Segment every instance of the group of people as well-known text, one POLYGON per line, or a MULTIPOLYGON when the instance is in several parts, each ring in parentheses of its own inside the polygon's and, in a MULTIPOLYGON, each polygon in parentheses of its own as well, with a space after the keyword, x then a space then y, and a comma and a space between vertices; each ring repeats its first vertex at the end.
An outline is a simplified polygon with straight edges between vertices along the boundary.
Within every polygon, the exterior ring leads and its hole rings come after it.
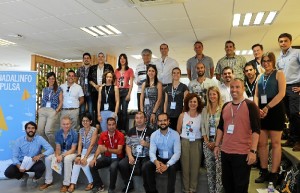
POLYGON ((161 58, 154 62, 151 61, 152 52, 148 49, 142 50, 143 63, 137 65, 135 72, 129 67, 126 54, 121 54, 118 61, 118 67, 114 72, 111 64, 106 64, 104 54, 98 53, 98 65, 90 65, 91 55, 87 53, 83 54, 83 66, 76 71, 70 70, 67 74, 67 82, 58 87, 55 74, 51 71, 47 76, 47 86, 43 91, 38 123, 29 122, 25 127, 27 136, 17 139, 21 142, 14 148, 13 159, 14 163, 6 170, 5 175, 10 178, 29 178, 25 170, 19 168, 24 156, 30 156, 36 163, 28 170, 35 172, 34 181, 40 178, 46 169, 45 182, 39 189, 43 190, 52 185, 53 181, 51 165, 53 161, 64 163, 64 179, 61 192, 74 192, 80 169, 84 171, 89 183, 85 190, 104 191, 104 185, 97 170, 104 167, 110 167, 110 179, 109 192, 114 192, 118 171, 120 171, 125 186, 122 192, 134 190, 134 184, 130 180, 133 166, 136 165, 133 173, 142 175, 146 193, 156 193, 155 173, 168 173, 167 193, 175 192, 176 172, 181 163, 183 192, 196 193, 202 153, 204 154, 210 193, 224 192, 248 192, 249 181, 251 166, 259 156, 261 169, 260 176, 254 181, 259 184, 269 180, 276 184, 281 157, 281 136, 286 120, 285 115, 289 118, 290 131, 289 139, 283 146, 292 146, 294 151, 300 151, 300 117, 299 113, 300 73, 300 51, 292 48, 292 36, 286 32, 277 37, 281 52, 278 61, 272 52, 263 53, 263 47, 260 43, 252 46, 255 59, 246 63, 246 58, 235 54, 235 43, 229 40, 225 42, 226 55, 219 60, 215 69, 212 58, 203 54, 203 44, 199 40, 193 45, 196 55, 187 60, 187 74, 190 81, 187 86, 180 81, 181 71, 177 62, 168 56, 169 47, 165 43, 160 45, 161 58), (138 110, 135 116, 135 126, 129 130, 127 111, 134 81, 138 86, 137 98, 138 110), (268 138, 271 138, 272 154, 272 167, 268 171, 268 138), (60 119, 60 128, 55 134, 55 123, 60 119), (34 145, 35 151, 28 152, 34 145), (47 150, 40 154, 42 147, 47 150), (45 156, 45 166, 41 160, 45 156), (217 80, 211 79, 215 75, 217 80), (100 136, 97 143, 98 132, 100 136))

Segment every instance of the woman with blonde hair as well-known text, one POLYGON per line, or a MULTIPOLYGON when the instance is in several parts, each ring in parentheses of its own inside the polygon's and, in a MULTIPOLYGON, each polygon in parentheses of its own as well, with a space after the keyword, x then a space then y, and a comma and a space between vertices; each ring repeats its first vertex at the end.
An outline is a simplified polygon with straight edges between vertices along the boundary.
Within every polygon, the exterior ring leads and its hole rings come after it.
POLYGON ((220 117, 222 108, 222 99, 220 91, 218 87, 213 86, 208 88, 207 95, 208 102, 207 103, 207 107, 204 108, 202 114, 201 129, 202 137, 204 138, 203 147, 207 172, 208 181, 209 193, 218 193, 222 192, 221 166, 221 162, 220 158, 216 161, 214 154, 215 141, 216 137, 216 132, 220 117))

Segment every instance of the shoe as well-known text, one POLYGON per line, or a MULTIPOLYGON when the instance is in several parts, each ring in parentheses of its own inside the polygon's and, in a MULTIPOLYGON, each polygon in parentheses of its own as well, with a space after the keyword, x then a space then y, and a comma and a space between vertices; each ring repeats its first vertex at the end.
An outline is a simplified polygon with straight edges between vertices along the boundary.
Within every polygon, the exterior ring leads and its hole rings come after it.
POLYGON ((105 191, 104 185, 99 186, 101 187, 96 187, 96 185, 92 191, 94 193, 100 193, 105 191))
POLYGON ((276 188, 279 176, 278 173, 271 173, 270 171, 269 176, 269 182, 273 182, 274 188, 276 188))
POLYGON ((38 179, 33 178, 32 181, 32 185, 34 188, 38 187, 38 179))
POLYGON ((28 177, 29 179, 29 174, 28 173, 24 173, 21 179, 22 179, 21 184, 21 186, 26 186, 27 185, 28 177))
POLYGON ((91 183, 87 185, 85 189, 85 191, 89 191, 93 189, 93 183, 91 183))
POLYGON ((283 147, 293 147, 295 144, 296 143, 290 140, 288 140, 284 143, 280 145, 283 147))
POLYGON ((60 187, 60 192, 63 192, 64 193, 68 191, 68 186, 64 185, 62 185, 61 189, 60 187))
POLYGON ((40 191, 44 190, 53 185, 53 183, 48 184, 46 183, 45 183, 39 187, 39 190, 42 190, 40 191))
POLYGON ((112 189, 108 189, 108 193, 114 193, 116 192, 112 189))
POLYGON ((75 184, 73 184, 71 183, 68 189, 68 193, 69 192, 71 193, 75 191, 75 184))
POLYGON ((300 142, 299 142, 295 143, 295 144, 292 150, 295 151, 300 151, 300 142))
POLYGON ((255 179, 255 183, 263 183, 268 180, 269 176, 269 174, 268 169, 261 169, 260 172, 260 176, 259 177, 255 179))
MULTIPOLYGON (((134 189, 134 187, 129 187, 127 192, 132 192, 134 189)), ((122 192, 126 193, 124 192, 126 192, 126 188, 128 187, 124 187, 122 190, 122 192)))

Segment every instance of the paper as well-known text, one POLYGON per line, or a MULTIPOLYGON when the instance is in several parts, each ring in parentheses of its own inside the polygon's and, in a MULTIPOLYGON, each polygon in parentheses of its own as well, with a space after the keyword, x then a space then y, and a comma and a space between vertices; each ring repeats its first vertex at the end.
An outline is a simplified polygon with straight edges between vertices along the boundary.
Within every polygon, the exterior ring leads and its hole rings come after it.
POLYGON ((32 159, 31 157, 25 156, 21 164, 20 169, 25 169, 26 171, 30 169, 34 164, 35 163, 32 159))
MULTIPOLYGON (((256 189, 258 193, 268 193, 268 189, 266 188, 262 189, 256 189)), ((275 188, 275 193, 280 193, 276 190, 275 188)))
POLYGON ((56 172, 61 175, 62 173, 62 162, 58 163, 56 158, 54 155, 52 158, 51 164, 51 168, 56 172))

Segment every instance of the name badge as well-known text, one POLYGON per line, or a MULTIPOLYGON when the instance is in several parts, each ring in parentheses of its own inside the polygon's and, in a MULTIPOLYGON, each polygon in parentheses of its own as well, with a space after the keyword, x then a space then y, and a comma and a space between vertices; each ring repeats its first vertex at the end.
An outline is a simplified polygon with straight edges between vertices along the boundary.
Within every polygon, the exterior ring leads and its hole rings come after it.
POLYGON ((252 96, 248 98, 249 100, 253 101, 254 100, 253 96, 252 96))
POLYGON ((112 159, 116 159, 117 158, 117 154, 112 153, 111 156, 112 159))
POLYGON ((82 149, 82 151, 81 155, 85 155, 87 153, 87 149, 82 149))
POLYGON ((171 102, 170 109, 176 109, 176 102, 171 102))
POLYGON ((210 136, 215 136, 216 131, 215 127, 210 127, 210 136))
POLYGON ((124 81, 120 81, 120 87, 124 87, 124 81))
POLYGON ((145 105, 149 105, 150 103, 149 98, 145 98, 145 105))
POLYGON ((137 145, 136 148, 137 153, 142 153, 142 147, 143 149, 142 145, 137 145))
POLYGON ((110 104, 106 103, 104 105, 104 110, 108 110, 109 109, 109 105, 110 104))
POLYGON ((166 159, 168 158, 168 151, 164 150, 163 153, 163 158, 166 159))
POLYGON ((267 104, 267 95, 261 95, 261 104, 267 104))
POLYGON ((195 134, 193 133, 189 133, 189 141, 195 141, 195 134))
POLYGON ((88 82, 88 79, 86 77, 84 82, 87 86, 88 82))
POLYGON ((232 124, 228 125, 227 133, 229 134, 233 134, 234 130, 234 126, 235 125, 232 124))
POLYGON ((49 101, 46 102, 46 107, 51 107, 51 102, 49 101))

